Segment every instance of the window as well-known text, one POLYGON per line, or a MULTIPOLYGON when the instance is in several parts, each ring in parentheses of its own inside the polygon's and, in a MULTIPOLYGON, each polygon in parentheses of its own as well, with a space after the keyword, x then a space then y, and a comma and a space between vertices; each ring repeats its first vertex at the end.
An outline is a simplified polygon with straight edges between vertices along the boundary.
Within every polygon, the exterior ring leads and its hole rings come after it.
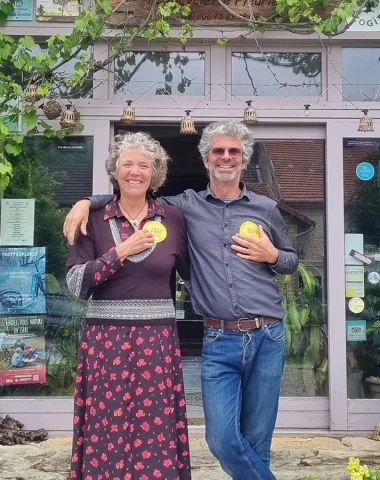
POLYGON ((267 53, 265 56, 260 53, 242 52, 232 52, 232 92, 234 95, 247 96, 292 96, 292 94, 299 96, 318 96, 321 92, 321 53, 267 53), (287 84, 287 89, 278 83, 287 84))
POLYGON ((205 52, 170 52, 152 51, 150 52, 129 52, 115 60, 115 92, 119 92, 124 95, 139 95, 145 92, 149 95, 185 95, 204 96, 205 70, 205 52))
POLYGON ((343 100, 348 99, 352 101, 372 101, 379 98, 380 88, 379 88, 380 68, 380 48, 342 48, 343 96, 343 100))

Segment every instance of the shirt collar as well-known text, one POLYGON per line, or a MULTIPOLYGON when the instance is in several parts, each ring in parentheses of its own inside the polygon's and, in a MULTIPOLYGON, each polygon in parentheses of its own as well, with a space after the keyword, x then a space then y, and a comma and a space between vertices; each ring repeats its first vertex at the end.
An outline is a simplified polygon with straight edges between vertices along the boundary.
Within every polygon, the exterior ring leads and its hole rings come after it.
MULTIPOLYGON (((247 192, 246 186, 244 183, 240 182, 239 185, 239 187, 241 191, 240 195, 234 200, 239 200, 243 198, 249 199, 247 192)), ((208 199, 211 197, 215 199, 220 199, 220 198, 214 195, 210 188, 210 184, 207 185, 206 194, 206 199, 208 199)))
MULTIPOLYGON (((120 209, 118 203, 121 195, 115 195, 111 202, 105 206, 104 215, 103 219, 106 220, 116 217, 121 218, 119 217, 125 218, 120 209)), ((158 201, 148 196, 148 210, 147 214, 145 218, 152 218, 157 215, 165 216, 164 206, 158 203, 158 201)))

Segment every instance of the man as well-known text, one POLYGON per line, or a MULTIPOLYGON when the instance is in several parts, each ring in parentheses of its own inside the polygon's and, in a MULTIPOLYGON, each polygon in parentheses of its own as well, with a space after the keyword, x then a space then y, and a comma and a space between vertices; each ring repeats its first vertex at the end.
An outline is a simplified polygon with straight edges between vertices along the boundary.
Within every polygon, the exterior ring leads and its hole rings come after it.
MULTIPOLYGON (((174 205, 181 209, 186 218, 191 262, 191 295, 193 310, 204 317, 205 330, 203 342, 201 377, 207 441, 211 451, 217 457, 225 471, 235 480, 271 480, 276 479, 269 468, 271 441, 277 414, 281 379, 285 355, 282 297, 276 282, 276 274, 291 274, 296 270, 298 263, 297 256, 286 235, 285 225, 274 200, 248 191, 240 181, 242 171, 246 168, 253 151, 253 138, 247 127, 237 122, 216 122, 204 129, 199 147, 210 181, 208 188, 198 193, 190 189, 177 196, 160 198, 161 202, 174 205)), ((84 234, 88 216, 89 200, 79 201, 66 219, 64 231, 72 243, 79 222, 84 234)), ((112 196, 94 198, 93 208, 99 208, 109 202, 112 196)))

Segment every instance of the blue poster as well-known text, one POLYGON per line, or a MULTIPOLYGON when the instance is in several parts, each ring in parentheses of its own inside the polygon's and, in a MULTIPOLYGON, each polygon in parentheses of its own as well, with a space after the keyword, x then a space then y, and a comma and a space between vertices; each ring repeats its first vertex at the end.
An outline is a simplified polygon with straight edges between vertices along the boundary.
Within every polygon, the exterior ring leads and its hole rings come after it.
POLYGON ((7 21, 32 21, 33 19, 33 0, 16 0, 15 2, 13 14, 8 17, 7 21))
POLYGON ((46 312, 46 251, 45 247, 32 247, 28 248, 20 247, 5 248, 0 248, 0 315, 25 315, 42 314, 46 312))

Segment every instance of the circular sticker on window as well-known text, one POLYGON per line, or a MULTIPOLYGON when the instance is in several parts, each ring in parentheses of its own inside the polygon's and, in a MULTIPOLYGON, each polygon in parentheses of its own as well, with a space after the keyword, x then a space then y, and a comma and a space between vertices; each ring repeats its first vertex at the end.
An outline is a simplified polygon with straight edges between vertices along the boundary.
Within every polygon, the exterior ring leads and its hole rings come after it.
POLYGON ((368 275, 368 281, 372 284, 378 284, 380 281, 380 274, 377 272, 370 272, 368 275))
POLYGON ((148 230, 153 236, 154 241, 157 243, 161 242, 165 239, 167 235, 167 231, 165 226, 160 223, 156 221, 152 221, 146 223, 143 228, 144 230, 148 230))
POLYGON ((361 298, 357 297, 353 297, 349 302, 348 307, 349 305, 349 310, 354 313, 361 313, 364 309, 364 302, 361 298))
POLYGON ((372 164, 368 162, 363 162, 359 164, 358 164, 356 168, 356 174, 359 179, 365 181, 372 179, 375 173, 375 172, 374 168, 372 164))
POLYGON ((239 232, 242 235, 244 235, 255 238, 259 238, 259 230, 258 225, 253 222, 249 221, 245 221, 241 226, 239 232))

